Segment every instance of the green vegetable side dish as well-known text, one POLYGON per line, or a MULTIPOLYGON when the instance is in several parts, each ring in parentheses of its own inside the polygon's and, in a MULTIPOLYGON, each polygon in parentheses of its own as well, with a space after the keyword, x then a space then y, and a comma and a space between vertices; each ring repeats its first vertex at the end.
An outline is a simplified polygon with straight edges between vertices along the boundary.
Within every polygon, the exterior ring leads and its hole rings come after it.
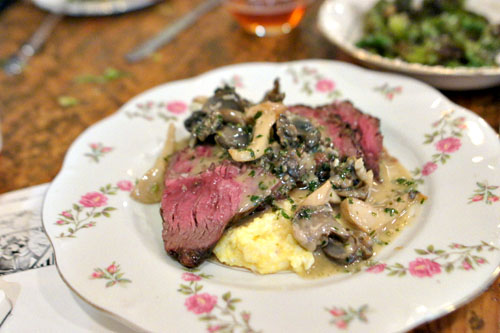
POLYGON ((359 47, 388 58, 400 58, 410 63, 418 63, 428 65, 441 65, 452 68, 461 66, 472 67, 480 67, 485 66, 496 67, 500 65, 500 24, 490 24, 486 18, 478 14, 466 10, 464 6, 466 0, 424 0, 420 8, 415 8, 413 0, 380 0, 366 15, 364 19, 364 36, 355 44, 359 47))

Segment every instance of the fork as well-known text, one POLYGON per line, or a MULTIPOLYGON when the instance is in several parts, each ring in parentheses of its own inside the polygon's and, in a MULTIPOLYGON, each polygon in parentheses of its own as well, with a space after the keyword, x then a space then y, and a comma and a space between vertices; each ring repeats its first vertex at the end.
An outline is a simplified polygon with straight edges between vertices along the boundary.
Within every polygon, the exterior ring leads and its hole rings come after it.
POLYGON ((28 40, 28 41, 23 44, 18 51, 9 58, 3 66, 3 70, 9 75, 16 75, 21 73, 29 60, 43 45, 58 22, 62 19, 63 15, 61 14, 49 14, 44 19, 38 28, 28 40))

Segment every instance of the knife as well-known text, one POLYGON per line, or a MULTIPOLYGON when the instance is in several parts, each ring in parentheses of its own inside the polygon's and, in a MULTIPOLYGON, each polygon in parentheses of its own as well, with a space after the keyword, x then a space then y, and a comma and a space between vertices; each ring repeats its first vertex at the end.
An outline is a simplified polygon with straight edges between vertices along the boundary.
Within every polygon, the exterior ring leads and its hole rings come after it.
POLYGON ((159 48, 167 44, 172 40, 180 33, 192 25, 202 16, 211 10, 219 6, 223 0, 207 0, 184 16, 162 30, 156 36, 142 44, 126 55, 125 58, 130 62, 136 62, 141 60, 148 56, 159 48))

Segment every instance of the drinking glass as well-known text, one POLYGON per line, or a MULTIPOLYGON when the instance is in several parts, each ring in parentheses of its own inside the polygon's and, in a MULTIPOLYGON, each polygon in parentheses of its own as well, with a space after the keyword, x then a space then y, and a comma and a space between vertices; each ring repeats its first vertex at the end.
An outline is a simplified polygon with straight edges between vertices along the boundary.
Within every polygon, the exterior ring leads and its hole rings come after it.
POLYGON ((256 35, 260 37, 284 34, 288 33, 300 23, 305 13, 307 5, 312 0, 226 0, 226 6, 228 10, 240 24, 242 28, 248 32, 256 35))

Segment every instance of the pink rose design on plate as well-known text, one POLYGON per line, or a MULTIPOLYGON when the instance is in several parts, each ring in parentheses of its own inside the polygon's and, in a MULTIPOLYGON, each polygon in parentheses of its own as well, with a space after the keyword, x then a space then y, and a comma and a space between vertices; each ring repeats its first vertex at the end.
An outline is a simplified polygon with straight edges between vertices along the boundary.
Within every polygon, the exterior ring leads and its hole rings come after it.
POLYGON ((183 273, 181 277, 184 281, 197 281, 201 280, 201 277, 195 274, 191 273, 183 273))
POLYGON ((208 326, 207 329, 209 333, 212 333, 217 332, 223 327, 219 325, 214 325, 216 326, 208 326))
POLYGON ((346 329, 347 327, 347 322, 344 320, 340 319, 335 322, 335 325, 340 329, 346 329))
POLYGON ((436 145, 436 149, 439 151, 446 153, 452 153, 458 150, 461 146, 461 142, 458 138, 452 137, 448 137, 437 142, 436 145))
POLYGON ((335 84, 332 80, 326 79, 322 79, 317 82, 315 87, 317 91, 326 93, 329 92, 333 91, 335 88, 335 84))
POLYGON ((105 269, 111 274, 113 274, 117 272, 117 266, 114 264, 112 264, 105 269))
POLYGON ((474 202, 481 201, 484 199, 484 196, 480 194, 473 196, 471 200, 474 202))
POLYGON ((190 311, 196 314, 208 313, 211 312, 214 307, 217 303, 217 296, 206 293, 197 294, 193 295, 186 299, 185 304, 186 308, 190 311))
POLYGON ((244 313, 241 313, 242 318, 245 322, 249 322, 251 315, 251 314, 247 312, 242 312, 244 313))
POLYGON ((418 258, 410 263, 408 268, 411 275, 416 276, 421 278, 424 277, 432 277, 433 275, 441 273, 441 265, 434 261, 427 259, 422 258, 418 258))
POLYGON ((499 201, 499 197, 497 196, 492 196, 488 198, 488 201, 492 202, 496 202, 499 201))
POLYGON ((100 207, 106 205, 108 198, 103 194, 99 192, 90 192, 81 197, 79 203, 86 207, 100 207))
POLYGON ((380 273, 384 271, 385 270, 386 264, 384 263, 380 264, 378 264, 370 267, 365 271, 372 273, 380 273))
POLYGON ((329 312, 331 312, 329 313, 336 317, 342 316, 346 314, 344 310, 336 308, 332 308, 329 312))
POLYGON ((472 267, 470 263, 466 260, 465 259, 462 263, 462 266, 464 270, 468 270, 472 269, 472 267))
POLYGON ((167 103, 166 107, 169 112, 176 114, 180 114, 184 113, 187 109, 187 104, 181 101, 174 101, 167 103))
POLYGON ((438 167, 436 163, 432 162, 427 162, 424 166, 422 170, 422 175, 427 176, 433 173, 437 168, 438 167))
POLYGON ((117 186, 120 190, 125 191, 131 191, 133 187, 133 183, 127 180, 122 180, 118 182, 117 181, 117 186))
POLYGON ((67 211, 64 211, 60 214, 63 216, 67 218, 71 218, 73 217, 71 213, 67 211))

